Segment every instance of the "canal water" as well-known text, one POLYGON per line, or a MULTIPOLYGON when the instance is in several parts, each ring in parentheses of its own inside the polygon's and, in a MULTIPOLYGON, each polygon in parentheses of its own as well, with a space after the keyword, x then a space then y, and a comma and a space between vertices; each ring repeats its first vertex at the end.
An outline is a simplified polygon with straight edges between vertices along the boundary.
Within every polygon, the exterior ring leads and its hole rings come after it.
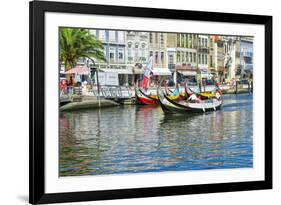
POLYGON ((172 171, 201 170, 212 169, 238 168, 253 167, 253 114, 252 95, 246 94, 224 96, 224 102, 222 110, 189 116, 175 115, 164 115, 160 107, 150 106, 137 106, 133 105, 110 108, 106 108, 101 110, 87 110, 72 112, 66 112, 60 113, 60 143, 59 172, 60 176, 104 175, 109 174, 172 171))

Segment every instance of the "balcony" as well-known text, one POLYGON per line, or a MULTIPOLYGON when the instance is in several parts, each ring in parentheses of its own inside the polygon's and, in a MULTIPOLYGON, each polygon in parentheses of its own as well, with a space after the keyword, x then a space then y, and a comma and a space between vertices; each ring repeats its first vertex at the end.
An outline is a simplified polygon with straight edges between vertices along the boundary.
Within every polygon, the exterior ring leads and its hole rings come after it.
POLYGON ((148 37, 146 36, 140 36, 140 41, 147 41, 148 37))
POLYGON ((198 50, 198 52, 203 53, 209 54, 207 53, 209 53, 209 49, 206 47, 199 47, 198 50))

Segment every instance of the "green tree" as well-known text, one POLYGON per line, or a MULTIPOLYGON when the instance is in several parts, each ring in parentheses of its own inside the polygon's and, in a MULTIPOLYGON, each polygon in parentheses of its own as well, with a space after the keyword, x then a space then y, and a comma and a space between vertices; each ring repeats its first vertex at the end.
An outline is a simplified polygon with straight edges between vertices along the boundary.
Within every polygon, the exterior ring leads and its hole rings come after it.
POLYGON ((59 33, 60 56, 60 62, 64 62, 66 71, 76 66, 79 57, 95 58, 97 60, 101 60, 106 62, 106 59, 104 55, 104 50, 102 42, 98 40, 95 36, 90 33, 88 29, 62 28, 60 28, 59 33))

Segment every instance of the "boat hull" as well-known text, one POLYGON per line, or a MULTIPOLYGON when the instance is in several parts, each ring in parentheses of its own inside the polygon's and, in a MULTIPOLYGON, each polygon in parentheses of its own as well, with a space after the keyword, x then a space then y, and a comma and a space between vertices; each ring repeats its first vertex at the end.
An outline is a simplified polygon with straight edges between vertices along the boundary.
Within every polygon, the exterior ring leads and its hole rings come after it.
POLYGON ((137 86, 139 85, 136 85, 135 90, 136 103, 138 104, 145 105, 157 105, 158 103, 158 97, 156 96, 150 96, 148 95, 137 86))
POLYGON ((222 104, 222 100, 212 99, 207 100, 201 103, 190 103, 186 101, 175 102, 170 99, 158 88, 158 100, 164 113, 178 113, 182 114, 193 113, 202 113, 210 111, 215 111, 221 109, 222 104))

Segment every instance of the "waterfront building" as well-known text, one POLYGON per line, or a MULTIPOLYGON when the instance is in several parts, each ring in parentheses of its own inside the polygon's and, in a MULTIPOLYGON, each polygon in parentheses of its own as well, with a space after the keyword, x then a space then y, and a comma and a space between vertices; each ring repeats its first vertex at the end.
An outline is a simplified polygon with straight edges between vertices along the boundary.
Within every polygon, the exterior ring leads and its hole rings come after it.
POLYGON ((232 82, 235 80, 239 79, 241 65, 240 67, 240 38, 235 36, 211 36, 210 41, 214 44, 212 45, 213 49, 214 50, 210 52, 210 61, 212 60, 213 62, 209 62, 209 69, 212 74, 216 74, 215 77, 220 83, 232 82), (210 66, 212 64, 214 67, 210 66))
POLYGON ((240 77, 241 79, 252 78, 253 70, 253 38, 249 37, 241 37, 240 44, 240 53, 241 75, 240 77))
POLYGON ((187 78, 192 81, 195 81, 196 76, 197 72, 197 44, 198 36, 197 34, 177 33, 168 33, 167 41, 168 61, 169 68, 173 73, 173 80, 176 81, 182 81, 187 78))
MULTIPOLYGON (((104 46, 104 51, 107 62, 96 60, 95 65, 90 65, 99 68, 99 71, 103 72, 118 73, 119 85, 126 85, 128 82, 128 75, 132 72, 127 69, 126 62, 126 54, 125 50, 126 44, 126 32, 124 31, 109 30, 95 29, 97 30, 92 29, 90 30, 91 34, 92 34, 96 36, 96 38, 102 42, 104 46)), ((88 63, 92 64, 92 61, 88 63)))
POLYGON ((155 32, 149 32, 149 48, 148 46, 149 56, 153 56, 153 76, 151 80, 153 86, 154 85, 160 80, 161 80, 161 76, 168 76, 172 75, 168 68, 167 53, 167 45, 166 47, 167 41, 167 33, 155 32))
POLYGON ((224 45, 224 63, 226 72, 225 74, 225 78, 227 82, 231 82, 238 79, 240 77, 238 77, 240 66, 240 38, 235 36, 222 36, 222 38, 224 45))
POLYGON ((206 78, 206 79, 210 77, 208 71, 208 63, 209 49, 208 44, 209 46, 209 35, 204 35, 200 34, 199 36, 198 34, 198 46, 197 50, 198 56, 198 74, 200 74, 200 78, 206 78))
POLYGON ((167 45, 166 43, 167 49, 168 68, 172 74, 172 78, 175 83, 177 79, 176 67, 176 63, 177 61, 176 57, 177 49, 176 51, 177 45, 177 34, 173 33, 167 33, 167 45))
POLYGON ((217 47, 216 49, 217 43, 216 45, 215 37, 213 36, 209 36, 209 47, 208 45, 209 49, 208 62, 208 73, 212 75, 213 78, 217 78, 218 76, 218 71, 216 65, 216 55, 217 47))
POLYGON ((214 52, 210 52, 215 56, 212 56, 214 62, 213 63, 214 67, 215 68, 211 69, 211 73, 215 73, 216 75, 216 79, 221 83, 225 82, 225 75, 226 71, 225 70, 224 59, 225 55, 224 42, 221 38, 220 36, 211 36, 212 39, 214 52))
POLYGON ((149 34, 150 33, 146 32, 127 31, 126 34, 126 63, 127 69, 132 70, 132 74, 128 76, 128 84, 132 84, 136 81, 134 80, 140 79, 142 74, 143 74, 143 69, 144 64, 146 64, 149 58, 148 48, 149 42, 149 34))

